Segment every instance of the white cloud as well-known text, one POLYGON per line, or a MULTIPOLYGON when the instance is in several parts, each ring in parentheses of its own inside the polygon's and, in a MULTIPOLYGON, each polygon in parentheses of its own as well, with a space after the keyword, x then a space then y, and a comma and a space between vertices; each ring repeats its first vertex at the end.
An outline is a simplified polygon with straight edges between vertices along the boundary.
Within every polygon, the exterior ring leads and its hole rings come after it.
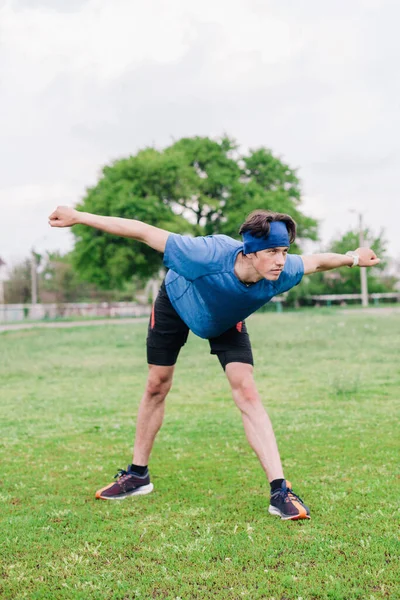
POLYGON ((400 9, 392 0, 324 3, 314 0, 304 3, 255 0, 205 0, 201 3, 182 0, 150 0, 145 3, 134 0, 51 0, 7 0, 0 9, 0 121, 3 142, 0 152, 0 255, 10 251, 25 253, 32 243, 30 223, 40 232, 53 202, 73 204, 84 194, 85 186, 94 184, 102 165, 151 143, 161 147, 184 135, 218 135, 225 131, 234 136, 245 148, 263 145, 272 148, 292 165, 299 167, 305 193, 305 210, 322 220, 323 238, 328 239, 342 225, 351 224, 348 207, 366 211, 366 218, 387 229, 392 254, 400 253, 400 244, 394 224, 400 217, 396 190, 399 161, 397 142, 399 132, 397 58, 400 48, 397 25, 400 9))

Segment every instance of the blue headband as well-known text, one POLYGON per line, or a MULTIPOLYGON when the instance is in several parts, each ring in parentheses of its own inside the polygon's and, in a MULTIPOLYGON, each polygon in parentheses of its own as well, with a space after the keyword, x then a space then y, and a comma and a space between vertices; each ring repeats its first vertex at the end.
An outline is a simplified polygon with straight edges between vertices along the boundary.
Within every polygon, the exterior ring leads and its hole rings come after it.
POLYGON ((289 235, 285 223, 281 221, 274 221, 270 223, 270 231, 267 237, 254 237, 251 232, 247 231, 242 234, 243 240, 243 254, 251 253, 266 249, 278 247, 290 247, 289 235))

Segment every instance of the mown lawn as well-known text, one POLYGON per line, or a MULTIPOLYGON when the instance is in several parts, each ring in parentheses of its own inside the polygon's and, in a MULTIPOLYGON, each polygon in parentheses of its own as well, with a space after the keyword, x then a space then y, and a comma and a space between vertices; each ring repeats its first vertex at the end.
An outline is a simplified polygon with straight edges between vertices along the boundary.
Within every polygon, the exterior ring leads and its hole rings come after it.
POLYGON ((240 417, 217 359, 209 354, 208 344, 192 335, 181 355, 167 407, 166 419, 152 455, 151 472, 155 490, 151 495, 113 503, 94 500, 94 491, 110 482, 117 469, 130 463, 136 411, 146 377, 145 348, 146 325, 138 323, 81 328, 19 331, 0 334, 1 487, 0 492, 0 599, 214 599, 361 599, 400 598, 399 551, 399 463, 400 316, 333 313, 258 314, 248 321, 256 362, 256 378, 277 435, 287 478, 312 510, 312 521, 284 522, 268 514, 268 489, 264 475, 245 440, 240 417))

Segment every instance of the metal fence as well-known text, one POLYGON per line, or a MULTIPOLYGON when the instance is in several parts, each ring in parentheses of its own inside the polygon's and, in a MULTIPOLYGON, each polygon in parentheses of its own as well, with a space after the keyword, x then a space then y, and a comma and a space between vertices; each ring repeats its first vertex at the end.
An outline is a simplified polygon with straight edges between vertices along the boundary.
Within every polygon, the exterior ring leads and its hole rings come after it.
POLYGON ((149 304, 139 304, 132 302, 118 302, 112 303, 102 302, 96 303, 28 304, 4 304, 0 305, 0 322, 18 322, 26 320, 53 320, 63 318, 90 318, 101 317, 105 318, 110 317, 137 317, 150 315, 151 307, 149 304))

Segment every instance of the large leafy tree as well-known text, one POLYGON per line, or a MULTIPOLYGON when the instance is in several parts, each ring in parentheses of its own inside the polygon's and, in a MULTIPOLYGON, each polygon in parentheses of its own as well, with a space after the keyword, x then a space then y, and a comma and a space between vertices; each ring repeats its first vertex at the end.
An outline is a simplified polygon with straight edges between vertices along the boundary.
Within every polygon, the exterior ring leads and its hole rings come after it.
MULTIPOLYGON (((168 158, 156 150, 147 149, 130 158, 117 161, 112 166, 106 166, 97 185, 87 190, 87 194, 77 208, 87 212, 141 220, 176 232, 184 230, 186 221, 173 212, 170 202, 170 197, 180 185, 179 178, 180 166, 177 157, 168 158)), ((150 248, 145 245, 130 239, 110 235, 97 230, 77 225, 73 231, 76 236, 76 242, 73 254, 73 262, 83 279, 94 283, 104 288, 120 287, 135 274, 140 274, 143 278, 151 276, 161 266, 160 256, 150 248)))
MULTIPOLYGON (((162 151, 151 148, 140 151, 134 156, 120 160, 103 169, 101 178, 95 187, 91 188, 77 208, 89 212, 137 219, 176 232, 200 235, 223 233, 236 237, 238 229, 247 214, 256 208, 266 208, 291 214, 297 220, 299 237, 316 239, 317 225, 315 220, 304 215, 301 210, 300 184, 295 171, 265 148, 250 151, 246 156, 241 156, 234 141, 226 137, 218 141, 207 138, 195 137, 180 139, 162 151)), ((74 231, 76 238, 73 260, 82 277, 105 288, 120 287, 135 274, 145 278, 157 272, 162 263, 160 255, 145 245, 128 239, 109 235, 83 226, 75 226, 74 231)))

